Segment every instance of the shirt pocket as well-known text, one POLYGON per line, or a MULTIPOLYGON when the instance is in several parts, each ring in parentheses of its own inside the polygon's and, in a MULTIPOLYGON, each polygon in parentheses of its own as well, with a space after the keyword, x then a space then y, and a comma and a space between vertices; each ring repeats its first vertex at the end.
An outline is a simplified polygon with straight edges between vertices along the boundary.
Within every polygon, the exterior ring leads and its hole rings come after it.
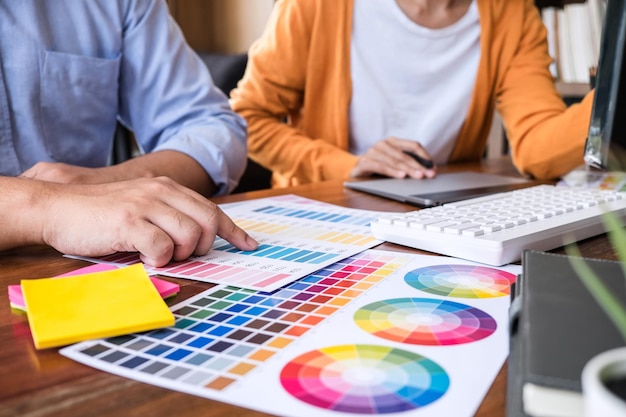
POLYGON ((69 164, 92 167, 103 166, 108 163, 118 110, 118 94, 121 54, 112 59, 97 58, 43 50, 40 55, 40 115, 42 123, 45 145, 52 160, 69 164))

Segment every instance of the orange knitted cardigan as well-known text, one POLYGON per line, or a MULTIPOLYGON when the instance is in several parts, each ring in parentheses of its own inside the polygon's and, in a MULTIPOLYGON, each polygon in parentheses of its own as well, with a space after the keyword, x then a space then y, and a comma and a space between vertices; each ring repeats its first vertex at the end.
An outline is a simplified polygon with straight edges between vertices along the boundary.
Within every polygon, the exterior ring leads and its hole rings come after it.
MULTIPOLYGON (((231 106, 248 121, 249 157, 274 171, 273 184, 278 187, 334 179, 346 179, 358 158, 348 152, 348 109, 351 96, 350 51, 353 0, 278 0, 264 33, 251 47, 245 75, 231 95, 231 106)), ((557 177, 583 163, 583 151, 592 104, 593 91, 579 103, 566 108, 548 68, 551 61, 548 53, 545 28, 533 0, 477 0, 481 26, 481 55, 470 107, 450 158, 449 163, 479 160, 483 154, 495 108, 501 114, 515 165, 522 174, 544 179, 557 177)), ((394 66, 390 63, 390 78, 394 66)))

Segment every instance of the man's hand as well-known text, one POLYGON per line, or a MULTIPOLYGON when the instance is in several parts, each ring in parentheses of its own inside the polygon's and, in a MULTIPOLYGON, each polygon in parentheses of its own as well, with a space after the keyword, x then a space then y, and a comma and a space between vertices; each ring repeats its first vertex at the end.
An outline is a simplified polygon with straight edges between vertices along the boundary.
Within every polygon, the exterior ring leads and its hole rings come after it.
POLYGON ((10 195, 23 194, 19 199, 25 207, 24 211, 14 204, 12 212, 0 206, 3 217, 9 211, 3 222, 7 235, 0 238, 0 249, 12 246, 11 233, 15 244, 46 243, 63 253, 84 256, 101 256, 120 251, 139 252, 143 262, 155 266, 162 266, 173 260, 182 260, 191 255, 204 255, 210 250, 216 236, 220 236, 242 250, 255 250, 259 244, 239 227, 216 205, 195 192, 166 177, 147 178, 104 184, 60 184, 24 179, 7 179, 10 195))

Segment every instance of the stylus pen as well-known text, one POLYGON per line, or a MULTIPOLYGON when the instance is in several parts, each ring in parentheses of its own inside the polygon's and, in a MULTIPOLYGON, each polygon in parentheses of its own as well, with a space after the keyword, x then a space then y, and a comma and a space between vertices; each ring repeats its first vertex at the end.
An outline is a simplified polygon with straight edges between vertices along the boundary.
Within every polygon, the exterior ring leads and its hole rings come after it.
POLYGON ((420 156, 412 152, 407 150, 403 150, 404 153, 411 157, 417 162, 421 165, 428 169, 433 168, 434 165, 433 161, 420 156))

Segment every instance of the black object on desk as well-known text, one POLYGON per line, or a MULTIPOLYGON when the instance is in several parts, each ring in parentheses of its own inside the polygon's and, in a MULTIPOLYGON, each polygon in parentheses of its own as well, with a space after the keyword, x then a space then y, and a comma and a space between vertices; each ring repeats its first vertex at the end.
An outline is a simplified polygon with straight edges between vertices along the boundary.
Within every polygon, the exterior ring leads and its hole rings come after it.
POLYGON ((411 151, 403 150, 403 154, 404 153, 412 158, 417 162, 424 167, 428 169, 430 169, 434 167, 434 163, 432 160, 424 158, 419 155, 412 152, 411 151))
MULTIPOLYGON (((525 251, 522 258, 523 273, 515 288, 516 294, 511 305, 511 331, 507 389, 507 417, 522 417, 539 415, 582 416, 581 374, 584 366, 595 355, 607 350, 624 345, 621 335, 574 271, 568 256, 535 251, 525 251), (554 414, 555 406, 559 414, 554 414)), ((621 302, 626 302, 626 286, 621 262, 590 259, 584 259, 612 292, 621 302)))

